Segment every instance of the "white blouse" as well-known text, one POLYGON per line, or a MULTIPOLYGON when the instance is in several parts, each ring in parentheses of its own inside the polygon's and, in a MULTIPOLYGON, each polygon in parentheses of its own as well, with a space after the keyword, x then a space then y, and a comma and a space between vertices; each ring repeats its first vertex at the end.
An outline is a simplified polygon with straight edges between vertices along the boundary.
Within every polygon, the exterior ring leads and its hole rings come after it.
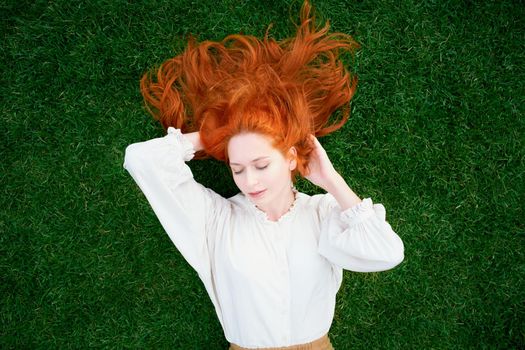
POLYGON ((385 219, 385 208, 380 204, 373 204, 370 198, 342 212, 333 196, 329 194, 311 196, 298 192, 292 208, 277 221, 269 221, 264 212, 260 210, 241 193, 226 199, 195 181, 185 161, 192 159, 194 152, 193 145, 177 129, 170 127, 166 136, 132 144, 126 148, 124 166, 142 190, 166 232, 177 248, 201 279, 213 304, 227 340, 243 347, 282 347, 310 342, 328 333, 334 314, 336 295, 342 281, 342 269, 363 272, 390 270, 404 259, 404 245, 385 219))

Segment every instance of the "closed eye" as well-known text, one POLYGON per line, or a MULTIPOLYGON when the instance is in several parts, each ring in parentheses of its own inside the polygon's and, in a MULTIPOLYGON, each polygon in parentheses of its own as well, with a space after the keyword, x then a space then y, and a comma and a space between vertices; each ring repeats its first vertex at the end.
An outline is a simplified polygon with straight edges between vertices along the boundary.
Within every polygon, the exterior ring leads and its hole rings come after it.
MULTIPOLYGON (((267 165, 260 166, 256 166, 255 169, 259 170, 263 170, 267 168, 269 164, 265 164, 267 165)), ((244 170, 244 168, 240 170, 235 171, 237 170, 232 169, 232 172, 236 175, 237 175, 241 174, 244 170)))

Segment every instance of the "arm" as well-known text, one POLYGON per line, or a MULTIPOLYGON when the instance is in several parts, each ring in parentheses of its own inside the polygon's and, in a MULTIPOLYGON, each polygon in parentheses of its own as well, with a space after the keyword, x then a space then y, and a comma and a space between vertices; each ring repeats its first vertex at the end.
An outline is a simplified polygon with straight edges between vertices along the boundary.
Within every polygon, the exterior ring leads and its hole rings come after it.
POLYGON ((360 272, 372 272, 390 269, 399 264, 404 258, 404 244, 386 220, 386 212, 384 206, 380 204, 374 204, 370 198, 362 200, 351 190, 342 177, 336 172, 325 151, 317 140, 312 135, 312 141, 315 147, 310 161, 308 165, 309 173, 306 178, 316 185, 327 191, 331 196, 327 195, 322 207, 323 215, 319 245, 319 253, 336 265, 345 269, 360 272), (332 202, 334 197, 338 205, 332 202))
POLYGON ((194 132, 190 133, 184 134, 183 135, 186 139, 192 143, 195 152, 197 152, 203 150, 203 146, 200 139, 200 135, 199 132, 194 132))
POLYGON ((168 235, 177 248, 192 267, 200 274, 207 273, 209 260, 207 243, 217 224, 216 220, 223 215, 228 208, 227 201, 214 192, 198 183, 194 180, 190 169, 184 162, 192 159, 194 151, 193 144, 175 128, 169 128, 166 136, 132 144, 127 147, 125 154, 124 167, 131 175, 145 196, 168 235))
POLYGON ((309 173, 306 178, 314 184, 322 188, 333 196, 337 201, 342 210, 345 210, 354 206, 361 202, 361 200, 352 190, 347 184, 341 175, 336 171, 328 157, 326 152, 317 139, 312 134, 311 140, 314 144, 314 148, 308 165, 309 173))

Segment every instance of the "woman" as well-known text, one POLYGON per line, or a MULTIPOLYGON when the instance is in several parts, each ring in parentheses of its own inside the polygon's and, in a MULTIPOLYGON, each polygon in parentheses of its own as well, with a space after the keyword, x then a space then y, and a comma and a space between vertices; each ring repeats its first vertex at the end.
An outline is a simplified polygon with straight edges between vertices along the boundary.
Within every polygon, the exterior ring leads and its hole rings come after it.
POLYGON ((301 12, 301 23, 294 38, 277 42, 266 37, 262 41, 250 36, 232 35, 220 42, 190 43, 184 53, 164 63, 155 76, 145 75, 140 84, 149 109, 168 131, 166 136, 130 145, 126 150, 124 165, 142 190, 174 244, 202 280, 211 299, 231 349, 332 349, 327 333, 333 319, 336 295, 342 281, 342 269, 363 272, 380 271, 392 268, 403 260, 404 245, 385 220, 385 208, 368 198, 361 200, 335 170, 317 138, 340 128, 348 118, 348 104, 355 90, 356 78, 349 74, 338 58, 341 50, 352 51, 358 46, 348 35, 328 33, 328 25, 317 29, 308 3, 304 2, 301 12), (196 182, 186 162, 195 155, 210 156, 227 162, 240 193, 228 200, 196 182), (296 176, 303 176, 328 193, 311 196, 298 192, 292 184, 296 176), (331 115, 343 106, 343 118, 333 121, 331 115))

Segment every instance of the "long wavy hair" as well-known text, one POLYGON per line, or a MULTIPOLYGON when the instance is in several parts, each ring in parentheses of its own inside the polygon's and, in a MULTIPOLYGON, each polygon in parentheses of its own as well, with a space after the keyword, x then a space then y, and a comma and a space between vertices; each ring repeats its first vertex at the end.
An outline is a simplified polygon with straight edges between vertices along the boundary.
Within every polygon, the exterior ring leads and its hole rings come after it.
POLYGON ((337 130, 347 121, 350 111, 349 103, 356 89, 357 78, 346 69, 339 55, 345 51, 353 54, 358 46, 351 36, 343 33, 329 33, 329 21, 322 27, 316 25, 309 2, 305 1, 302 6, 296 36, 279 41, 268 37, 270 26, 262 40, 250 35, 233 34, 226 37, 221 42, 205 41, 197 43, 192 37, 183 53, 164 62, 155 73, 146 73, 141 80, 141 90, 148 110, 166 129, 171 126, 181 129, 183 133, 199 131, 204 150, 198 156, 209 156, 228 162, 227 145, 232 136, 243 132, 254 132, 269 136, 273 141, 273 146, 285 154, 293 145, 297 151, 297 167, 293 175, 308 173, 308 160, 313 147, 308 135, 322 136, 337 130), (341 115, 338 119, 332 114, 341 107, 341 115))

